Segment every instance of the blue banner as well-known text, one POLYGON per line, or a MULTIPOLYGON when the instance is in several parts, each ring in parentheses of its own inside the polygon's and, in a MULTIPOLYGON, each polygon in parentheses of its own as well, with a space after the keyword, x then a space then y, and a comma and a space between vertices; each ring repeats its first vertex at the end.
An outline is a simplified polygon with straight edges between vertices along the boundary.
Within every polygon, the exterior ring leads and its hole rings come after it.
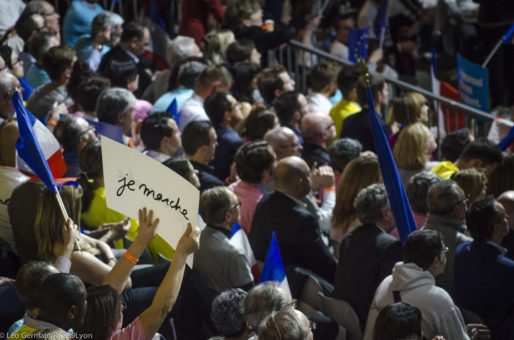
POLYGON ((489 73, 487 69, 477 64, 473 63, 459 55, 457 61, 458 71, 458 87, 461 102, 468 105, 489 113, 490 108, 489 97, 489 73))

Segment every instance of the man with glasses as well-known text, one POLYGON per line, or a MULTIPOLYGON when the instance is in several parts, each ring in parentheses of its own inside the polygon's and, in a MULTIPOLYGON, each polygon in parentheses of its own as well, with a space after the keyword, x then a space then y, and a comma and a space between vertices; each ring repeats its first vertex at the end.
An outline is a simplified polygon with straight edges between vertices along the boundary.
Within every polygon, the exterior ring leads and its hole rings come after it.
POLYGON ((240 203, 235 194, 225 187, 217 187, 205 191, 201 196, 199 210, 201 216, 207 225, 201 234, 200 239, 201 247, 194 256, 194 267, 202 277, 210 288, 219 293, 232 288, 240 288, 247 290, 253 287, 253 279, 250 266, 246 257, 241 251, 230 243, 230 239, 231 229, 234 224, 239 222, 240 208, 240 203))
POLYGON ((381 309, 395 302, 406 302, 420 309, 423 317, 421 326, 423 333, 427 339, 431 339, 440 334, 446 339, 458 340, 469 339, 464 321, 460 311, 446 291, 435 286, 435 278, 445 271, 446 259, 448 251, 439 232, 432 230, 413 231, 405 242, 402 249, 404 262, 398 262, 393 269, 392 274, 385 278, 377 289, 369 312, 365 331, 364 340, 369 340, 373 338, 376 319, 381 309))
POLYGON ((467 235, 466 224, 467 201, 463 191, 452 179, 433 184, 429 189, 427 198, 428 206, 428 219, 424 228, 435 230, 441 233, 449 250, 447 258, 447 270, 440 276, 436 280, 437 285, 446 290, 452 297, 454 290, 454 264, 455 252, 458 245, 473 240, 467 235))

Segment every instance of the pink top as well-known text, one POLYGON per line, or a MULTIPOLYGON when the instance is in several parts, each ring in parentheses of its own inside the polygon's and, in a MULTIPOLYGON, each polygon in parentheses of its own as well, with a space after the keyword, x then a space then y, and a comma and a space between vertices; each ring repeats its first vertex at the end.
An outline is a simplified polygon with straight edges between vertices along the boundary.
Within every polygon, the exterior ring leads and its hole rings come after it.
POLYGON ((126 327, 116 332, 111 335, 110 340, 145 340, 146 338, 143 326, 138 316, 131 324, 126 327))
POLYGON ((240 215, 240 225, 248 236, 250 233, 251 227, 257 203, 258 203, 266 192, 266 190, 259 185, 255 184, 251 184, 246 182, 238 181, 229 186, 229 189, 233 191, 240 201, 241 202, 240 215))
MULTIPOLYGON (((417 214, 416 212, 413 212, 414 221, 415 221, 417 229, 420 230, 425 224, 428 218, 428 216, 426 215, 417 214)), ((395 228, 389 233, 393 236, 398 239, 400 239, 399 232, 397 228, 395 228)))

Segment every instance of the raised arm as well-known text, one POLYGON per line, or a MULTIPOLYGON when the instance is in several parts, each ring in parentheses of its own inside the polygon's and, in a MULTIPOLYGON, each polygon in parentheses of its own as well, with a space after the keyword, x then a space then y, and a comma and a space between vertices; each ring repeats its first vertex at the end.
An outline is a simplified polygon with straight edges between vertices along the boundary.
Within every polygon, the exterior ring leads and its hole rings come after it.
POLYGON ((109 273, 105 278, 103 283, 111 285, 121 294, 130 275, 134 266, 150 241, 155 235, 159 220, 158 218, 153 219, 153 210, 148 211, 144 208, 139 210, 139 226, 136 238, 134 240, 124 255, 117 262, 109 273))
POLYGON ((198 227, 192 228, 189 223, 187 229, 178 242, 175 254, 172 262, 164 278, 156 292, 153 300, 151 306, 142 313, 139 317, 145 331, 146 339, 151 340, 164 320, 166 316, 175 304, 179 292, 183 277, 187 256, 197 250, 199 246, 199 239, 200 231, 198 227))

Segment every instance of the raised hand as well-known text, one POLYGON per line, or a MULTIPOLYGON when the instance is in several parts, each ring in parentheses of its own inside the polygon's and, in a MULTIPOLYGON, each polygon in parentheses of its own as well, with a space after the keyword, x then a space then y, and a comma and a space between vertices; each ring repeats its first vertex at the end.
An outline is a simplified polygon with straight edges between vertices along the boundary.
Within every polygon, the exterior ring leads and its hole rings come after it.
POLYGON ((192 253, 196 251, 199 247, 200 229, 196 226, 193 228, 189 222, 188 225, 184 233, 178 242, 176 252, 177 253, 187 256, 192 253))
POLYGON ((153 210, 147 210, 147 208, 143 208, 138 211, 139 219, 139 226, 137 235, 134 242, 139 242, 146 246, 155 235, 157 227, 159 223, 159 219, 157 218, 154 219, 154 215, 153 210))

